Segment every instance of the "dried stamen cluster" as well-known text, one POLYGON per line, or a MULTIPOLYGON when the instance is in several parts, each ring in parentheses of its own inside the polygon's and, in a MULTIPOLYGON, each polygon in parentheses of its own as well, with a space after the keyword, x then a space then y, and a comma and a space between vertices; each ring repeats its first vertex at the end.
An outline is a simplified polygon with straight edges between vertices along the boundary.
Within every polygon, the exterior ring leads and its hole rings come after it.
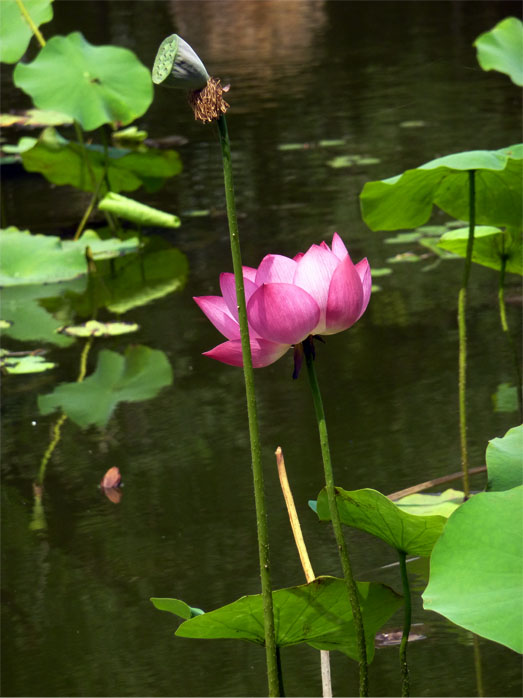
POLYGON ((193 110, 195 119, 204 123, 209 123, 219 118, 221 114, 225 114, 230 105, 223 99, 223 93, 228 91, 229 86, 222 87, 220 80, 210 77, 206 85, 201 89, 189 92, 189 103, 193 110))

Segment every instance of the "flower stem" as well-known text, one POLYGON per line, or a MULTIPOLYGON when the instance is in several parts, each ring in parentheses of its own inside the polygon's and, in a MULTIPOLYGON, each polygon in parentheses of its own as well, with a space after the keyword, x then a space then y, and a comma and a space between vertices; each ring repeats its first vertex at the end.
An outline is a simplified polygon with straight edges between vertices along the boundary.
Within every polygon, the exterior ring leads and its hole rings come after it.
POLYGON ((229 225, 230 241, 236 289, 243 360, 243 365, 246 393, 256 514, 261 584, 263 602, 266 657, 269 693, 271 697, 280 695, 280 684, 277 658, 269 554, 269 545, 264 490, 264 483, 259 436, 256 400, 254 386, 254 377, 250 345, 238 228, 234 192, 230 144, 225 116, 221 114, 217 121, 222 152, 227 213, 229 225))
POLYGON ((16 0, 19 9, 22 15, 42 48, 46 45, 45 39, 32 19, 29 13, 23 4, 22 0, 16 0))
POLYGON ((411 599, 409 582, 406 564, 406 552, 398 550, 403 591, 404 601, 404 617, 403 632, 400 647, 400 661, 402 680, 402 698, 410 696, 410 686, 409 671, 407 661, 407 652, 408 640, 410 632, 412 612, 411 607, 411 599))
POLYGON ((353 575, 347 547, 343 534, 335 497, 334 478, 325 415, 314 363, 314 349, 311 336, 303 342, 308 375, 318 426, 325 478, 326 489, 330 515, 339 552, 340 560, 352 610, 356 634, 359 657, 359 682, 360 696, 368 696, 368 669, 366 647, 363 620, 359 600, 359 593, 353 575))
POLYGON ((475 170, 469 170, 469 232, 462 284, 458 297, 459 358, 459 414, 461 458, 464 499, 468 499, 470 491, 469 482, 469 465, 467 441, 466 402, 467 339, 466 332, 466 311, 467 289, 471 266, 474 241, 475 217, 475 170))
MULTIPOLYGON (((504 293, 504 284, 507 258, 503 248, 501 259, 501 266, 499 278, 498 295, 500 319, 502 329, 506 336, 514 359, 516 379, 516 385, 518 400, 519 415, 520 421, 523 421, 523 389, 520 362, 518 356, 518 352, 509 328, 506 315, 506 309, 504 293)), ((504 246, 504 237, 503 244, 504 246)))

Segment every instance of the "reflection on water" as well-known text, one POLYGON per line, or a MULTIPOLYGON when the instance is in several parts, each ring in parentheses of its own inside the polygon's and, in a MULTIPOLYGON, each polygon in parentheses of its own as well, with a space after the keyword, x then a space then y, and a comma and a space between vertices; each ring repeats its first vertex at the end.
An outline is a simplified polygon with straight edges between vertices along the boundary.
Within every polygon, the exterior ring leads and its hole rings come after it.
MULTIPOLYGON (((120 405, 104 430, 64 424, 61 441, 48 465, 41 509, 34 509, 32 485, 55 419, 37 414, 36 395, 51 392, 50 380, 69 382, 77 378, 80 344, 50 349, 60 366, 55 375, 4 380, 2 492, 4 625, 3 690, 4 695, 264 695, 264 651, 247 643, 191 641, 173 637, 176 621, 152 608, 149 596, 173 596, 208 610, 259 589, 249 456, 241 372, 200 357, 202 351, 218 342, 217 334, 191 301, 192 296, 217 293, 219 273, 231 269, 216 132, 194 123, 181 92, 157 89, 152 107, 139 123, 154 139, 177 134, 188 140, 179 148, 185 171, 154 195, 136 194, 145 202, 183 216, 181 229, 163 234, 189 258, 190 276, 185 289, 123 314, 141 326, 136 341, 166 352, 173 369, 174 386, 148 402, 120 405), (97 487, 111 467, 119 467, 126 488, 117 507, 97 487), (208 210, 212 215, 197 218, 184 215, 189 210, 208 210), (38 534, 29 529, 32 518, 47 526, 38 534)), ((194 45, 211 73, 231 83, 229 120, 245 263, 256 266, 267 251, 291 255, 339 231, 355 259, 368 256, 372 267, 384 267, 392 249, 362 224, 357 197, 366 181, 392 175, 446 153, 472 148, 496 148, 519 140, 519 100, 507 78, 478 70, 471 44, 476 36, 519 8, 516 3, 264 2, 95 2, 55 3, 55 18, 45 35, 81 28, 91 42, 130 45, 150 67, 162 38, 176 31, 194 45), (335 157, 354 154, 378 158, 381 163, 333 170, 327 163, 335 157), (325 138, 341 140, 337 146, 284 151, 280 144, 317 143, 325 138)), ((413 264, 396 265, 357 326, 320 346, 318 363, 338 481, 347 488, 370 486, 387 493, 458 469, 456 292, 461 278, 461 263, 448 261, 425 273, 413 264)), ((317 524, 306 503, 322 488, 320 457, 306 381, 291 381, 291 354, 256 374, 276 586, 294 585, 303 580, 276 475, 274 448, 281 444, 314 570, 339 575, 336 551, 328 531, 317 524)), ((513 417, 491 412, 491 396, 499 383, 512 380, 511 364, 496 318, 497 275, 474 268, 470 296, 470 436, 472 465, 482 465, 487 438, 504 434, 513 417)), ((414 695, 475 695, 474 651, 469 636, 434 614, 424 613, 416 596, 413 621, 425 624, 427 639, 409 646, 414 695)), ((6 179, 5 204, 9 222, 54 234, 74 227, 86 206, 83 198, 35 177, 6 179)), ((486 695, 521 695, 520 663, 514 652, 480 640, 486 695)), ((319 695, 318 654, 305 646, 283 651, 288 695, 319 695)), ((375 571, 393 561, 389 550, 357 531, 352 535, 356 573, 401 588, 396 568, 375 571)), ((390 647, 378 651, 371 672, 373 695, 397 695, 399 680, 397 649, 390 647)), ((338 696, 357 693, 357 667, 333 653, 334 691, 338 696)), ((114 337, 100 346, 123 353, 129 340, 114 337)), ((516 325, 518 307, 509 307, 509 320, 516 325)), ((13 105, 14 90, 2 85, 13 105)))

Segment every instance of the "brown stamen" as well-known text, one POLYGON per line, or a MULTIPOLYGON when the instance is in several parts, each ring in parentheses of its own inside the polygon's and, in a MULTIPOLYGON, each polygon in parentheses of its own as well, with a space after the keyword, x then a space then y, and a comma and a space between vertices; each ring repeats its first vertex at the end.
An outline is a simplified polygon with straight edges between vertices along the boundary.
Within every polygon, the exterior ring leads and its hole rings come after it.
POLYGON ((195 119, 205 123, 209 123, 219 118, 220 114, 225 114, 230 105, 223 99, 223 92, 229 89, 222 86, 219 79, 215 79, 210 77, 205 87, 199 90, 195 90, 189 93, 189 103, 193 110, 195 119))

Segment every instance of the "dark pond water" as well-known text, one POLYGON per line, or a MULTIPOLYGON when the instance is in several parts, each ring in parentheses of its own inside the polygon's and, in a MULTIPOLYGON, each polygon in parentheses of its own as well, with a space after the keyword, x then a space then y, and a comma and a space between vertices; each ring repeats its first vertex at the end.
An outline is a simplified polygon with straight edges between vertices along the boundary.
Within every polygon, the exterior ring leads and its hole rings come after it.
MULTIPOLYGON (((218 148, 215 129, 195 124, 180 92, 157 89, 153 106, 137 123, 156 138, 177 134, 188 140, 179 150, 185 171, 153 196, 138 192, 135 197, 181 216, 183 226, 165 236, 189 258, 190 276, 184 289, 125 315, 141 327, 133 340, 167 353, 174 372, 174 384, 151 401, 120 405, 105 430, 79 428, 67 421, 47 470, 43 506, 46 527, 34 532, 32 486, 56 418, 38 415, 35 396, 52 391, 55 382, 76 379, 82 345, 49 351, 59 367, 52 373, 3 380, 3 695, 110 696, 265 695, 264 650, 246 643, 192 641, 173 637, 175 618, 152 609, 150 596, 173 596, 208 610, 259 590, 249 451, 241 372, 200 356, 221 340, 190 298, 218 292, 218 273, 231 269, 218 148), (97 486, 105 470, 117 465, 126 484, 118 506, 102 496, 97 486), (190 217, 193 210, 210 210, 207 217, 190 217)), ((111 43, 132 48, 149 67, 164 36, 177 31, 197 49, 211 74, 231 83, 229 129, 231 133, 244 262, 255 267, 267 251, 291 255, 339 231, 357 260, 366 255, 376 269, 396 252, 422 249, 385 245, 386 234, 371 233, 360 219, 358 196, 366 181, 390 176, 446 153, 508 145, 520 139, 520 109, 517 90, 505 76, 480 71, 471 42, 503 17, 519 13, 519 2, 307 2, 231 0, 173 2, 54 2, 55 20, 43 28, 46 36, 80 29, 93 44, 111 43), (378 164, 333 170, 328 161, 344 153, 379 158, 378 164), (317 142, 343 138, 344 146, 281 150, 281 144, 317 142)), ((370 486, 386 493, 459 470, 456 301, 462 263, 450 260, 428 271, 431 261, 394 265, 358 325, 319 348, 318 368, 328 419, 337 483, 349 489, 370 486)), ((278 483, 273 452, 281 444, 315 572, 339 575, 336 546, 306 505, 322 487, 320 454, 305 376, 293 383, 291 354, 256 374, 271 538, 274 586, 283 588, 303 581, 278 483)), ((516 415, 493 412, 491 397, 501 382, 513 382, 510 357, 498 327, 495 272, 473 268, 469 312, 469 438, 472 465, 483 465, 486 442, 516 424, 516 415)), ((409 647, 413 696, 477 696, 473 636, 423 609, 418 596, 413 614, 427 638, 409 647)), ((86 197, 17 173, 4 179, 4 199, 7 222, 37 232, 71 233, 85 208, 86 197)), ((500 645, 479 640, 484 695, 522 695, 520 657, 500 645)), ((389 549, 364 535, 351 534, 357 578, 384 581, 401 590, 397 569, 379 570, 395 560, 389 549)), ((306 646, 282 652, 288 695, 320 695, 318 654, 306 646)), ((397 648, 378 649, 371 673, 372 695, 397 696, 399 688, 397 648)), ((332 655, 335 695, 357 693, 357 667, 342 656, 332 655)), ((29 105, 9 84, 10 69, 3 72, 4 110, 29 105)), ((128 339, 104 340, 91 351, 90 370, 100 346, 123 352, 128 339)), ((521 310, 510 304, 509 320, 516 331, 521 310)), ((518 280, 510 278, 507 295, 519 295, 518 280)), ((485 479, 477 476, 472 486, 482 489, 485 479)), ((9 348, 27 348, 8 340, 9 348)), ((399 615, 388 626, 402 625, 399 615)))

